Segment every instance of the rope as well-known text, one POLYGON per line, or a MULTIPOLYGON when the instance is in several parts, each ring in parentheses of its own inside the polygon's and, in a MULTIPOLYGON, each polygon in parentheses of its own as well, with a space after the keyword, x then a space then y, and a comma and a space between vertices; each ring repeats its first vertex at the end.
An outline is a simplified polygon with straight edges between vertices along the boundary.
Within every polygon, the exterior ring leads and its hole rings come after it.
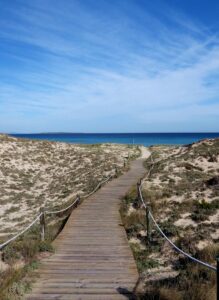
POLYGON ((67 207, 63 209, 54 211, 49 211, 45 210, 45 213, 48 214, 55 214, 63 212, 67 210, 71 207, 76 203, 80 201, 79 197, 77 197, 75 201, 67 207))
POLYGON ((81 196, 81 198, 85 199, 86 198, 87 198, 93 194, 98 190, 100 186, 110 180, 111 177, 112 179, 112 175, 110 176, 106 179, 98 184, 96 187, 93 191, 86 195, 81 196))
MULTIPOLYGON (((217 268, 209 264, 195 258, 178 247, 167 237, 158 224, 152 214, 150 210, 149 212, 149 215, 154 223, 156 227, 160 233, 169 243, 175 250, 179 252, 193 261, 202 265, 212 270, 217 271, 217 268)), ((138 188, 139 190, 140 199, 141 199, 143 206, 146 210, 147 206, 143 198, 141 188, 141 183, 138 188)), ((153 167, 154 166, 152 166, 148 173, 147 177, 148 177, 153 167)))
POLYGON ((75 206, 73 205, 80 201, 80 198, 84 198, 83 199, 88 197, 90 196, 98 190, 100 186, 109 180, 112 176, 109 176, 107 179, 99 183, 93 191, 86 195, 80 197, 78 196, 74 202, 67 207, 63 209, 55 211, 49 211, 45 210, 45 213, 48 214, 55 214, 63 212, 67 210, 73 206, 75 206))
POLYGON ((40 218, 43 213, 41 213, 31 222, 33 223, 31 223, 19 233, 17 234, 13 237, 7 241, 2 244, 0 244, 0 249, 1 249, 7 245, 11 242, 16 239, 23 234, 35 224, 40 218))

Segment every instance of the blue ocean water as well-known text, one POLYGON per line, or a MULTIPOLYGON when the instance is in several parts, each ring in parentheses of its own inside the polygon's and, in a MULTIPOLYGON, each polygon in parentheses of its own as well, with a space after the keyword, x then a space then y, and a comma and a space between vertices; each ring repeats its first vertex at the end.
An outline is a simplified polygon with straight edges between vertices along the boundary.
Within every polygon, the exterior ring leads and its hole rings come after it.
POLYGON ((65 142, 69 143, 86 144, 108 143, 131 144, 143 145, 147 146, 160 144, 173 145, 178 145, 189 144, 205 138, 219 138, 219 133, 41 133, 37 134, 11 134, 12 136, 33 139, 65 142))

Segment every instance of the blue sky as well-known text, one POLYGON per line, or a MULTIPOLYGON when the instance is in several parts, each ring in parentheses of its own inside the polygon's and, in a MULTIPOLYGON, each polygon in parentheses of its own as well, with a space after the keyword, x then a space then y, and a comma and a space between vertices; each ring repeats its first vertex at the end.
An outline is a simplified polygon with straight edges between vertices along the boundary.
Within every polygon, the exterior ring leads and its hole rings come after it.
POLYGON ((219 131, 219 1, 175 0, 152 1, 146 0, 31 0, 0 0, 0 132, 46 132, 50 131, 83 132, 164 132, 219 131))

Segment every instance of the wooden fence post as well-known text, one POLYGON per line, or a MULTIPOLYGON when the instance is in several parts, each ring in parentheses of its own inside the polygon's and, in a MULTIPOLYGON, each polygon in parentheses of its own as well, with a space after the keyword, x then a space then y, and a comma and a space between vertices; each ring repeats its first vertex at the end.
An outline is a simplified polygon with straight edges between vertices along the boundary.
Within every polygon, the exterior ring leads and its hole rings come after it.
POLYGON ((139 190, 140 186, 140 182, 137 182, 137 208, 140 208, 141 199, 140 198, 140 191, 139 190))
POLYGON ((115 166, 115 177, 117 178, 118 177, 118 173, 117 166, 115 166))
POLYGON ((140 192, 141 180, 141 178, 139 182, 137 182, 137 208, 140 208, 141 206, 141 197, 140 192))
POLYGON ((126 162, 124 158, 123 166, 125 169, 126 166, 126 162))
POLYGON ((147 240, 149 244, 151 240, 151 231, 150 216, 150 209, 148 205, 146 208, 146 218, 147 234, 147 240))
POLYGON ((80 201, 80 195, 77 195, 77 198, 76 207, 79 205, 80 201))
POLYGON ((45 212, 43 207, 41 207, 40 210, 41 215, 40 218, 40 229, 41 241, 45 241, 45 212))

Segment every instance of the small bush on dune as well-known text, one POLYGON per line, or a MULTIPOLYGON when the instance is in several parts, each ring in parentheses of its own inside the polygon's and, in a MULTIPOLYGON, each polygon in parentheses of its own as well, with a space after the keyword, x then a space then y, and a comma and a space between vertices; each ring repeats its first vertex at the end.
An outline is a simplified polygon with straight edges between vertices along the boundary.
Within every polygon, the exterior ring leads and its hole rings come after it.
POLYGON ((161 288, 158 292, 159 296, 158 300, 183 300, 182 293, 178 291, 177 290, 172 288, 173 289, 169 288, 161 288))
POLYGON ((31 279, 29 278, 34 275, 33 271, 37 268, 38 268, 38 264, 37 262, 33 260, 33 261, 23 267, 18 269, 13 269, 15 268, 11 267, 2 273, 2 275, 0 278, 0 287, 1 285, 0 294, 0 299, 3 300, 17 300, 23 299, 23 294, 29 290, 30 290, 31 283, 31 279))
POLYGON ((122 202, 125 202, 127 204, 134 204, 137 200, 137 191, 136 187, 132 187, 130 191, 124 196, 126 197, 124 197, 122 202))
POLYGON ((132 226, 135 226, 139 224, 140 226, 141 224, 143 228, 145 225, 145 214, 141 213, 143 212, 136 211, 138 212, 133 212, 124 219, 124 223, 123 223, 126 228, 128 228, 132 226))
POLYGON ((215 245, 214 244, 210 245, 201 250, 197 251, 197 257, 201 260, 206 261, 206 262, 215 264, 217 256, 218 258, 219 256, 219 245, 215 245))
POLYGON ((43 241, 39 243, 38 248, 39 252, 49 252, 53 253, 54 252, 54 248, 51 244, 51 243, 47 241, 43 241))
POLYGON ((218 201, 213 200, 211 203, 208 202, 203 199, 202 201, 195 200, 194 203, 194 208, 193 212, 191 216, 192 220, 197 221, 197 222, 206 220, 210 214, 211 215, 214 214, 219 207, 219 205, 218 201))

